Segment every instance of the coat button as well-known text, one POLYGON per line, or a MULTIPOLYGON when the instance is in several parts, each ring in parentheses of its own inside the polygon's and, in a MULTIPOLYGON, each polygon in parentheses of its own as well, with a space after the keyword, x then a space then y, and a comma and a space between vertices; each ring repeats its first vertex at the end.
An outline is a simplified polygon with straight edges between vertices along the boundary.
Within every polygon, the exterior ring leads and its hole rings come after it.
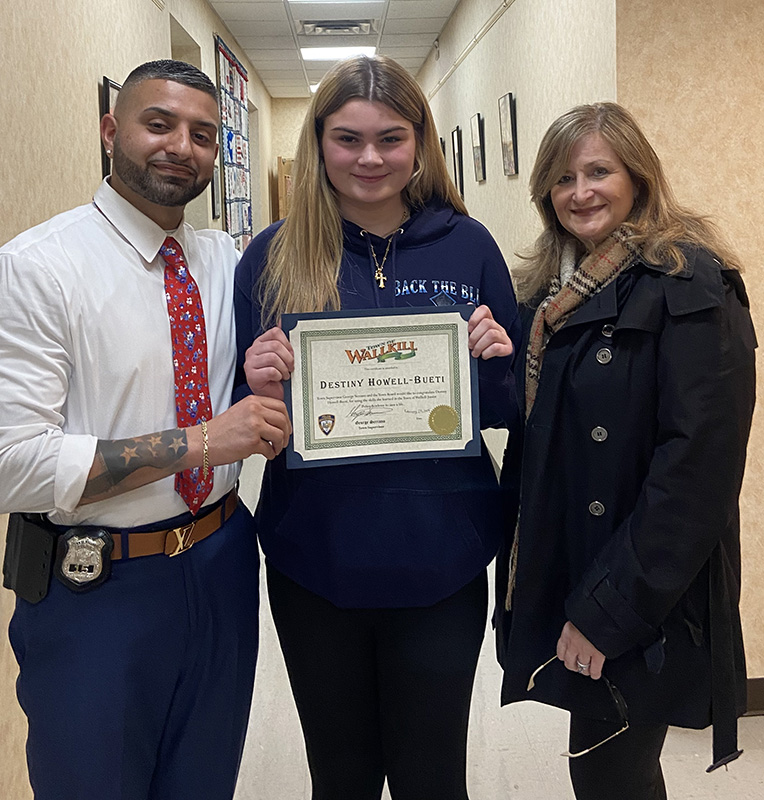
POLYGON ((591 434, 592 439, 597 442, 601 442, 605 441, 608 437, 608 432, 604 427, 598 426, 592 429, 591 434))
POLYGON ((611 338, 613 335, 614 329, 614 325, 610 324, 605 324, 602 328, 601 332, 604 337, 611 338))
POLYGON ((601 364, 607 364, 611 361, 613 356, 612 352, 609 348, 605 347, 597 350, 596 357, 597 361, 601 364))
POLYGON ((602 516, 605 512, 605 507, 600 501, 594 501, 589 504, 589 512, 594 516, 602 516))

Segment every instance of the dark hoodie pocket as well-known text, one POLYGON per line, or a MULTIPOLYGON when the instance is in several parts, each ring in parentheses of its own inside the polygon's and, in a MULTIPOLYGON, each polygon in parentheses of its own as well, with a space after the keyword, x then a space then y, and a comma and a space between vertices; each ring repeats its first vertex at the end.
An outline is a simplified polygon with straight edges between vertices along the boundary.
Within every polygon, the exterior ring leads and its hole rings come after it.
POLYGON ((461 493, 351 486, 331 485, 307 478, 303 480, 277 530, 277 535, 291 541, 308 557, 314 554, 323 560, 328 556, 339 568, 375 571, 399 567, 410 569, 415 565, 424 572, 449 572, 456 566, 483 553, 483 541, 467 511, 461 493))

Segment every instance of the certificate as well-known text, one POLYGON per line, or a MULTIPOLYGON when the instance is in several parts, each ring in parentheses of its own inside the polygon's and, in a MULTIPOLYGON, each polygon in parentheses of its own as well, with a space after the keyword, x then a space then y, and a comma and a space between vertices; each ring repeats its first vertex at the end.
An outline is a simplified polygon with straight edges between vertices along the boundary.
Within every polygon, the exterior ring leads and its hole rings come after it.
POLYGON ((295 352, 295 365, 291 380, 285 384, 287 404, 291 412, 293 435, 287 451, 287 466, 292 468, 363 461, 479 455, 480 447, 476 360, 469 353, 467 321, 474 308, 468 305, 445 308, 384 309, 284 315, 281 322, 295 352))

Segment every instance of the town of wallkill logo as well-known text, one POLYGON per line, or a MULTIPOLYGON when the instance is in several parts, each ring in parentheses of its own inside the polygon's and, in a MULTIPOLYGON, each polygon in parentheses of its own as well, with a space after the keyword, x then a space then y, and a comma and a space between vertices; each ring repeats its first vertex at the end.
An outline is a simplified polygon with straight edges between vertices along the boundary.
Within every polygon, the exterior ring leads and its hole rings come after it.
POLYGON ((321 432, 325 435, 329 435, 333 429, 335 422, 335 415, 331 414, 322 414, 318 416, 318 422, 321 432))
POLYGON ((404 342, 389 341, 372 347, 362 348, 359 350, 344 350, 351 364, 372 360, 383 362, 390 359, 399 360, 411 358, 416 355, 416 349, 414 341, 404 342))

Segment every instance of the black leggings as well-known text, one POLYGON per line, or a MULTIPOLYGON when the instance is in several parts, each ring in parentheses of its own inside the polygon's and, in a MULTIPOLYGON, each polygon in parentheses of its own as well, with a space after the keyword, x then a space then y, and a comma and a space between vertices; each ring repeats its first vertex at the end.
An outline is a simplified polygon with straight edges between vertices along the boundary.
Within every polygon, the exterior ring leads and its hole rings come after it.
POLYGON ((341 609, 268 567, 267 572, 270 603, 305 739, 314 800, 379 800, 386 776, 392 800, 468 800, 465 777, 467 730, 472 689, 487 614, 487 581, 485 572, 453 595, 430 607, 393 609, 341 609))
MULTIPOLYGON (((577 800, 666 800, 667 796, 660 763, 660 757, 668 725, 633 725, 623 733, 583 756, 570 760, 569 767, 570 775, 577 800)), ((618 729, 618 723, 597 721, 575 714, 571 714, 569 744, 570 752, 579 752, 605 739, 618 729)))

